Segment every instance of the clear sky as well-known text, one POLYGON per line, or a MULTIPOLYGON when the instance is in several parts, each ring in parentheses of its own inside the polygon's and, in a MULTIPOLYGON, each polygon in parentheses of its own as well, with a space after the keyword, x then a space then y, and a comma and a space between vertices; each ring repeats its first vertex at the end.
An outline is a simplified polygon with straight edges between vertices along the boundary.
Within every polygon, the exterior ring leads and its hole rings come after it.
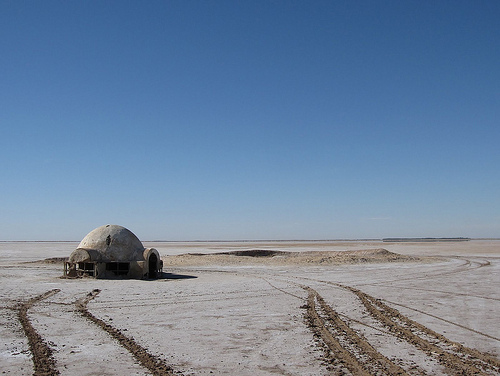
POLYGON ((500 237, 500 1, 486 1, 272 1, 3 1, 0 5, 0 240, 79 240, 94 228, 107 223, 124 225, 144 240, 323 239, 401 237, 500 237))

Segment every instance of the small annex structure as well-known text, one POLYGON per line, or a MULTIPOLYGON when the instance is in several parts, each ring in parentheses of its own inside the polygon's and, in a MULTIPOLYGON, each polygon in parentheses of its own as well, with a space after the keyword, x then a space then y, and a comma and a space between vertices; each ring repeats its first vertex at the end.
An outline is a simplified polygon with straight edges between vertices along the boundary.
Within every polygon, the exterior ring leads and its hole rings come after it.
POLYGON ((88 277, 108 279, 124 278, 139 279, 153 279, 158 278, 162 271, 163 265, 157 250, 153 248, 145 248, 139 239, 129 230, 121 226, 108 224, 97 228, 87 234, 70 256, 64 267, 64 276, 70 278, 88 277))

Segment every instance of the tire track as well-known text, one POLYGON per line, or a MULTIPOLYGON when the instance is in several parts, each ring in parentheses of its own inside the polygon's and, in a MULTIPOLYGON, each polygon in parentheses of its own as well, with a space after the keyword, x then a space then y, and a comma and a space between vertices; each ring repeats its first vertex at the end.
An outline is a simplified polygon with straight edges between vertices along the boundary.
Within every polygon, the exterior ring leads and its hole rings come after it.
POLYGON ((47 298, 59 292, 59 289, 53 289, 31 299, 26 302, 19 305, 18 310, 18 318, 23 328, 25 334, 28 339, 29 348, 31 353, 34 367, 34 376, 54 376, 60 374, 56 367, 56 363, 53 356, 53 351, 33 327, 28 317, 28 311, 33 305, 39 301, 47 298))
MULTIPOLYGON (((394 280, 385 280, 381 282, 376 282, 364 284, 364 283, 357 284, 358 286, 369 285, 375 285, 394 282, 419 280, 426 279, 433 279, 448 275, 461 273, 477 269, 491 265, 490 261, 472 261, 468 259, 458 256, 450 256, 445 258, 450 259, 454 259, 459 260, 463 262, 463 264, 459 265, 455 268, 451 270, 438 272, 433 272, 431 271, 427 272, 423 275, 419 272, 411 273, 407 276, 403 278, 399 278, 394 280)), ((428 256, 433 257, 440 259, 445 257, 441 256, 428 256)))
POLYGON ((352 287, 339 285, 354 293, 361 301, 367 310, 371 315, 399 338, 404 340, 416 346, 430 356, 435 358, 444 366, 452 372, 456 374, 466 374, 485 375, 489 372, 500 373, 500 362, 496 359, 475 349, 468 348, 456 342, 452 341, 428 328, 412 320, 385 304, 380 300, 352 287))
MULTIPOLYGON (((180 300, 181 298, 177 300, 173 297, 168 298, 158 299, 153 302, 149 302, 138 304, 134 304, 127 302, 123 304, 119 302, 115 303, 114 302, 106 303, 97 303, 95 308, 104 309, 114 309, 135 307, 150 307, 161 306, 167 304, 171 304, 175 302, 175 304, 188 304, 210 302, 216 301, 220 301, 237 300, 242 298, 236 295, 233 297, 229 297, 209 298, 193 300, 180 300)), ((261 293, 257 293, 251 294, 250 292, 247 296, 250 298, 256 298, 265 297, 270 294, 263 292, 261 293)), ((211 294, 209 295, 217 296, 217 294, 211 294)), ((142 301, 139 298, 138 301, 142 301)))
MULTIPOLYGON (((383 332, 394 336, 416 347, 445 367, 451 374, 476 375, 483 375, 500 374, 500 361, 494 357, 450 340, 444 336, 408 318, 395 309, 388 306, 381 301, 355 288, 333 282, 297 277, 297 278, 326 284, 350 291, 359 298, 368 313, 388 331, 383 332)), ((337 321, 333 326, 338 325, 341 330, 341 336, 336 329, 327 334, 324 327, 331 318, 336 316, 336 320, 344 317, 352 322, 351 318, 337 313, 325 303, 321 296, 309 286, 300 285, 309 292, 308 304, 304 306, 308 311, 306 315, 309 325, 315 334, 322 339, 333 355, 349 366, 353 361, 351 356, 357 352, 348 346, 345 347, 351 355, 346 354, 339 350, 338 346, 345 345, 341 337, 347 335, 353 338, 350 332, 337 321), (316 309, 316 300, 322 310, 327 312, 326 318, 322 318, 320 314, 312 312, 316 309), (334 338, 329 338, 332 333, 334 338)), ((351 366, 350 371, 355 374, 361 371, 351 366)), ((355 356, 356 360, 359 364, 359 356, 355 356)), ((332 362, 331 355, 329 361, 332 362)))
MULTIPOLYGON (((372 329, 381 333, 390 334, 392 334, 391 333, 384 329, 378 328, 366 323, 343 314, 337 312, 337 313, 340 317, 344 317, 346 319, 350 322, 354 322, 358 324, 372 329)), ((256 278, 260 278, 262 279, 275 289, 281 292, 296 298, 304 302, 304 298, 295 294, 289 292, 272 284, 268 279, 258 276, 256 276, 256 278)), ((286 281, 285 282, 294 284, 303 289, 304 289, 304 285, 301 285, 294 282, 286 281)), ((277 280, 279 279, 274 278, 277 280)))
POLYGON ((460 296, 469 297, 488 300, 496 301, 500 301, 500 298, 489 297, 480 295, 469 294, 465 293, 454 292, 438 290, 404 286, 405 287, 389 285, 384 285, 383 283, 379 283, 373 284, 365 283, 363 284, 355 284, 358 286, 374 286, 386 288, 399 289, 403 288, 407 290, 412 290, 443 294, 455 296, 460 296))
POLYGON ((91 314, 88 310, 87 307, 88 302, 95 298, 100 293, 100 289, 94 289, 93 291, 87 294, 84 298, 80 299, 75 302, 78 312, 83 316, 107 332, 111 337, 115 339, 137 359, 143 367, 147 368, 154 376, 166 376, 183 375, 180 373, 174 371, 172 367, 159 358, 151 354, 144 348, 135 342, 135 340, 124 335, 117 329, 91 314))
POLYGON ((483 336, 500 342, 500 338, 495 337, 491 335, 484 333, 468 327, 451 321, 443 318, 423 311, 418 309, 414 308, 398 303, 386 300, 388 303, 402 307, 434 318, 447 323, 483 336))
MULTIPOLYGON (((485 333, 483 333, 474 329, 451 321, 431 314, 427 312, 423 311, 398 303, 385 300, 386 302, 412 310, 447 323, 461 328, 494 340, 500 341, 500 339, 485 333)), ((305 277, 295 277, 293 278, 304 280, 322 283, 344 289, 350 289, 347 286, 337 283, 329 281, 319 280, 313 278, 305 277)), ((375 286, 379 284, 356 284, 356 286, 375 286)), ((465 295, 468 296, 482 298, 477 296, 473 295, 465 295)), ((491 300, 496 300, 495 298, 491 298, 491 300)), ((347 317, 352 320, 356 321, 351 318, 347 317)), ((385 287, 390 287, 388 286, 382 286, 385 287)), ((366 324, 360 323, 364 325, 366 324)))
POLYGON ((305 286, 303 287, 308 293, 307 304, 303 307, 307 309, 306 318, 309 326, 313 331, 324 343, 331 354, 326 359, 336 368, 340 368, 338 372, 343 372, 342 368, 345 367, 354 375, 366 376, 383 374, 386 375, 408 375, 405 370, 391 361, 372 347, 365 339, 361 337, 343 321, 340 317, 324 300, 316 291, 309 287, 305 286))

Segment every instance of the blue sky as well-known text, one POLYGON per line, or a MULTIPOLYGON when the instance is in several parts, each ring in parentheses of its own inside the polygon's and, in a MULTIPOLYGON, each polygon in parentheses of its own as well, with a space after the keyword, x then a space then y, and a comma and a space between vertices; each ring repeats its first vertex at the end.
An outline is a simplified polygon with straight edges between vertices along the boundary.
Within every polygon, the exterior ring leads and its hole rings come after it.
POLYGON ((107 223, 124 225, 144 240, 318 239, 423 236, 500 237, 500 1, 386 1, 2 1, 0 9, 0 240, 79 240, 94 228, 107 223))

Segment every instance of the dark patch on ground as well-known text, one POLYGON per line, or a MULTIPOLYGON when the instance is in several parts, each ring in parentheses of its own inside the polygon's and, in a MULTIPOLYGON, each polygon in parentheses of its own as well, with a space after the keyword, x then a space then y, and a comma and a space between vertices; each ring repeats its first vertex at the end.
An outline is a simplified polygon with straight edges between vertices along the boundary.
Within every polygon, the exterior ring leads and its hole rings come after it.
POLYGON ((207 254, 199 253, 188 253, 193 256, 197 255, 201 256, 210 255, 231 255, 236 256, 259 257, 271 257, 290 254, 291 252, 284 251, 266 250, 255 249, 255 250, 232 251, 207 254))

